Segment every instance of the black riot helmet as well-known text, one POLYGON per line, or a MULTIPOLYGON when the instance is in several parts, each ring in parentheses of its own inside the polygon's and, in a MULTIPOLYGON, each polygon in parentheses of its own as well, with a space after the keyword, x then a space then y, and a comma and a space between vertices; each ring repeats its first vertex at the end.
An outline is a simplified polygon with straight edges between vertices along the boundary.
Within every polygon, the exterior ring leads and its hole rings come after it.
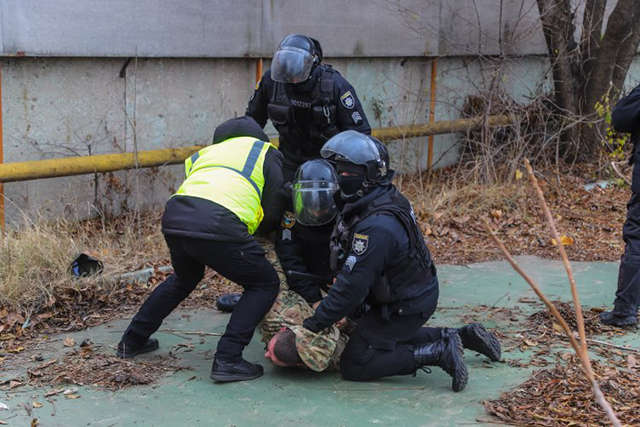
POLYGON ((332 221, 335 217, 337 213, 337 209, 334 199, 334 194, 338 189, 338 180, 334 169, 328 161, 321 159, 315 159, 303 163, 298 169, 296 173, 292 188, 292 194, 294 211, 296 219, 300 224, 310 226, 317 226, 326 224, 332 221))
POLYGON ((346 200, 360 197, 369 189, 377 185, 385 184, 389 182, 393 172, 389 170, 389 156, 386 147, 378 139, 353 130, 348 130, 337 134, 328 140, 323 146, 320 151, 321 156, 335 164, 341 189, 341 197, 346 200))
POLYGON ((322 61, 322 50, 318 41, 310 37, 299 34, 289 34, 280 43, 272 59, 270 70, 272 79, 277 82, 295 84, 305 82, 309 77, 314 67, 322 61))

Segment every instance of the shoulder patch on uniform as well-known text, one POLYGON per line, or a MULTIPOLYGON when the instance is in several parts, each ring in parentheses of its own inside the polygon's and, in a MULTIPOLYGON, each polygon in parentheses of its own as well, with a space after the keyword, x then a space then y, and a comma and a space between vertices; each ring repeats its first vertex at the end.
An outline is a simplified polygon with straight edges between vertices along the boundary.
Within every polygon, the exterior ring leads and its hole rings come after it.
POLYGON ((340 100, 343 106, 348 109, 353 109, 355 105, 355 101, 353 96, 350 90, 340 96, 340 100))
POLYGON ((291 230, 286 228, 282 230, 282 235, 281 240, 292 240, 291 235, 291 230))
POLYGON ((351 272, 356 263, 356 257, 352 255, 351 255, 346 258, 343 268, 347 271, 350 272, 351 272))
POLYGON ((290 229, 291 228, 295 225, 296 221, 295 216, 292 212, 286 211, 285 211, 282 218, 281 223, 281 227, 286 229, 290 229))
POLYGON ((362 255, 367 250, 369 238, 368 235, 362 234, 354 233, 352 244, 352 248, 353 252, 357 255, 362 255))
POLYGON ((358 111, 354 111, 351 116, 354 123, 354 124, 359 125, 361 124, 363 120, 361 115, 358 111))

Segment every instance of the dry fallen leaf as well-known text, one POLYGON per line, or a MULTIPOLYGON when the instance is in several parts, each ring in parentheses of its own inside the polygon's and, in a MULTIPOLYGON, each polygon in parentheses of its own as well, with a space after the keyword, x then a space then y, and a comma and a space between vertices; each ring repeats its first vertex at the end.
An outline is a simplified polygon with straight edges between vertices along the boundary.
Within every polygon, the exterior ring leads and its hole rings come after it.
POLYGON ((19 387, 23 385, 21 382, 13 380, 12 379, 9 383, 9 389, 11 390, 15 388, 19 387))
POLYGON ((52 390, 46 393, 45 393, 44 397, 48 397, 61 393, 65 391, 63 388, 58 389, 52 390))
POLYGON ((68 338, 65 338, 63 343, 65 347, 73 347, 75 344, 75 340, 72 338, 70 337, 66 337, 68 338))
POLYGON ((39 402, 35 401, 33 401, 32 404, 33 408, 39 408, 43 407, 43 404, 39 402))
POLYGON ((0 410, 7 410, 10 408, 7 405, 1 402, 0 403, 0 410))
POLYGON ((64 396, 68 399, 76 399, 80 398, 80 395, 74 394, 69 394, 64 396))
POLYGON ((520 170, 516 170, 515 173, 515 179, 518 180, 522 179, 523 175, 523 174, 520 170))
POLYGON ((39 422, 37 418, 33 418, 35 419, 32 419, 31 423, 31 427, 37 427, 39 424, 39 422))
POLYGON ((502 217, 503 213, 501 210, 497 209, 494 209, 490 211, 490 215, 494 218, 496 219, 500 219, 502 217))
MULTIPOLYGON (((564 246, 570 246, 574 244, 574 240, 572 237, 564 235, 563 234, 560 238, 561 244, 564 246)), ((557 246, 557 242, 555 239, 551 239, 551 242, 553 246, 557 246)))
POLYGON ((0 425, 8 425, 8 423, 6 421, 0 420, 0 425))
POLYGON ((17 347, 12 349, 6 350, 10 353, 18 353, 24 351, 24 347, 23 346, 19 346, 17 347))
POLYGON ((63 393, 66 397, 66 395, 70 395, 75 393, 79 390, 78 389, 74 387, 74 388, 64 390, 63 393))

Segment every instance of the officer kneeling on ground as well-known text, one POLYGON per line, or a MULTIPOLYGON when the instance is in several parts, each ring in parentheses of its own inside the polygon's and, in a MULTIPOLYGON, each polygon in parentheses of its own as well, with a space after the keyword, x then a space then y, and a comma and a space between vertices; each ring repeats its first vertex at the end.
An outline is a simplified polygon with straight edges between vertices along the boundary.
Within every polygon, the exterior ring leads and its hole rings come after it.
POLYGON ((363 109, 353 87, 337 71, 322 63, 323 55, 319 41, 307 36, 298 34, 290 34, 283 39, 273 57, 270 68, 264 74, 248 105, 246 114, 253 117, 263 128, 269 118, 279 134, 279 148, 284 156, 284 182, 291 182, 297 169, 303 162, 320 157, 319 150, 329 138, 341 131, 352 129, 369 134, 371 130, 363 109))
MULTIPOLYGON (((426 366, 439 366, 453 377, 452 386, 454 391, 460 391, 466 386, 468 375, 463 359, 463 343, 457 329, 446 329, 439 331, 441 337, 433 337, 431 328, 420 328, 436 310, 438 295, 438 283, 436 271, 409 202, 391 183, 393 172, 388 169, 389 161, 386 149, 380 142, 369 136, 353 131, 345 131, 331 138, 321 149, 321 155, 335 164, 340 188, 341 212, 332 236, 331 261, 336 267, 341 264, 336 280, 312 316, 304 320, 303 326, 313 332, 321 331, 353 312, 366 301, 372 308, 360 317, 341 358, 341 374, 347 380, 370 380, 387 376, 413 374, 419 368, 426 366)), ((499 358, 499 342, 482 328, 466 327, 460 330, 465 336, 468 346, 482 346, 486 352, 499 358)))
POLYGON ((227 325, 225 333, 219 340, 211 372, 211 379, 221 382, 256 379, 264 373, 261 365, 249 363, 242 358, 243 349, 250 341, 257 325, 271 306, 278 292, 279 280, 276 272, 264 255, 264 251, 252 235, 258 230, 267 232, 275 227, 282 211, 282 154, 267 142, 268 138, 257 123, 249 116, 227 121, 216 128, 212 145, 201 150, 185 161, 186 178, 178 191, 167 203, 162 222, 162 230, 169 248, 174 272, 151 293, 131 322, 118 345, 117 356, 127 358, 158 349, 158 340, 149 337, 159 328, 164 318, 193 291, 204 274, 205 264, 226 278, 242 286, 244 291, 227 325))

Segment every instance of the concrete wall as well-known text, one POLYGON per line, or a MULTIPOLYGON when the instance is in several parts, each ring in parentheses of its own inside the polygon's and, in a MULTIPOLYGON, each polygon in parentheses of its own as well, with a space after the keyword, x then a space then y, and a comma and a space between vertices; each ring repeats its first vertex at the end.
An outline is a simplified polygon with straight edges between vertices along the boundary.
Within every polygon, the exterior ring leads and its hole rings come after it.
MULTIPOLYGON (((438 57, 435 119, 457 119, 467 96, 487 90, 499 67, 501 85, 514 99, 524 102, 545 87, 548 63, 535 0, 221 0, 180 1, 170 0, 5 0, 0 2, 0 44, 5 162, 94 154, 163 148, 208 143, 217 123, 243 113, 255 83, 256 57, 270 57, 278 41, 289 32, 304 32, 321 40, 328 61, 354 85, 373 127, 380 127, 428 122, 432 57, 438 57), (497 62, 486 55, 506 54, 508 60, 497 62), (125 78, 119 77, 129 56, 125 78)), ((94 214, 99 208, 115 213, 126 207, 160 206, 180 183, 183 173, 180 165, 105 175, 61 178, 5 184, 7 222, 14 223, 36 215, 82 217, 94 214)), ((426 167, 426 137, 391 143, 392 166, 402 171, 426 167)), ((437 167, 457 161, 457 135, 435 136, 434 159, 437 167)), ((634 63, 629 82, 638 74, 638 63, 634 63)), ((272 126, 267 126, 268 134, 275 136, 272 126)))
MULTIPOLYGON (((116 58, 20 58, 2 60, 2 78, 5 162, 11 162, 91 154, 134 151, 134 143, 141 150, 209 143, 215 125, 226 119, 243 113, 254 84, 256 61, 240 59, 171 59, 153 58, 133 60, 128 65, 125 79, 119 76, 125 60, 116 58)), ((8 222, 20 221, 24 212, 30 217, 38 213, 48 217, 64 214, 71 217, 91 215, 100 207, 116 213, 123 207, 162 205, 184 177, 180 165, 105 175, 58 178, 5 184, 6 210, 8 222)), ((431 58, 378 58, 360 59, 328 58, 327 62, 333 64, 355 87, 373 127, 380 127, 427 122, 430 94, 431 58)), ((486 89, 495 70, 492 64, 475 58, 439 58, 437 78, 435 120, 456 119, 467 96, 486 89)), ((509 62, 505 68, 504 85, 517 99, 522 100, 534 93, 542 80, 546 60, 542 57, 528 57, 509 62)), ((402 171, 425 167, 427 137, 391 143, 392 166, 402 171)), ((437 166, 449 165, 457 159, 457 135, 435 136, 434 160, 437 166)), ((270 124, 266 131, 272 136, 276 135, 270 124)))
MULTIPOLYGON (((545 54, 546 48, 541 28, 536 0, 209 0, 190 1, 155 0, 3 0, 0 4, 0 55, 114 57, 130 56, 149 57, 270 57, 277 44, 286 33, 299 32, 311 35, 323 41, 328 57, 376 57, 493 55, 502 53, 522 55, 545 54)), ((585 0, 571 0, 580 15, 585 0)), ((609 12, 618 0, 610 0, 607 7, 609 12)))

